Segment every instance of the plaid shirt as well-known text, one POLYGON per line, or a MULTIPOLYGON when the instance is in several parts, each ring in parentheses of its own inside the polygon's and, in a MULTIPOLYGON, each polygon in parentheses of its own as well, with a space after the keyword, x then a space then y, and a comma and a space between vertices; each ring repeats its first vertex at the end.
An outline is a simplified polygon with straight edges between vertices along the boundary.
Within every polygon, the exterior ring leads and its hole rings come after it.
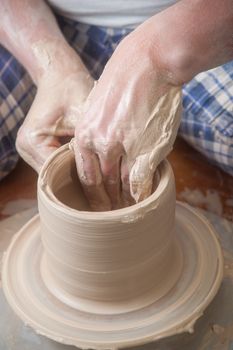
MULTIPOLYGON (((233 176, 233 61, 224 65, 206 72, 200 73, 183 88, 183 114, 179 132, 184 139, 202 153, 212 162, 233 176)), ((36 92, 36 88, 27 72, 7 50, 0 46, 0 179, 7 175, 15 166, 18 160, 18 155, 15 148, 15 143, 17 132, 25 117, 31 105, 36 92)), ((62 31, 67 40, 80 56, 94 78, 98 79, 106 63, 121 40, 128 34, 130 30, 100 27, 83 24, 58 16, 57 20, 62 31)))

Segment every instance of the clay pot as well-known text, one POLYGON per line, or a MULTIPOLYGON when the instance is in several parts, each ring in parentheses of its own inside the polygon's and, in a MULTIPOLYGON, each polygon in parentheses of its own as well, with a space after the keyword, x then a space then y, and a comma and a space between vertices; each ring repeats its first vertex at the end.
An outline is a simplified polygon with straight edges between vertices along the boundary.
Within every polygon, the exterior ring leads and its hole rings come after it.
POLYGON ((76 174, 74 156, 67 145, 54 153, 43 166, 38 181, 38 195, 40 216, 36 215, 15 235, 3 259, 2 278, 3 291, 9 303, 18 316, 38 333, 65 344, 74 345, 83 349, 118 349, 142 344, 186 331, 193 332, 193 326, 218 291, 223 277, 223 258, 220 245, 213 229, 207 220, 187 205, 177 202, 174 222, 175 200, 175 190, 173 174, 168 161, 161 163, 156 174, 153 194, 143 202, 130 207, 108 212, 91 212, 85 199, 76 174))
POLYGON ((155 179, 154 191, 152 195, 145 200, 129 207, 107 212, 91 212, 87 202, 77 176, 73 151, 66 145, 55 152, 43 167, 38 180, 38 199, 41 224, 41 233, 44 252, 41 267, 42 278, 48 289, 59 299, 75 308, 93 311, 93 307, 108 313, 108 305, 115 306, 118 313, 127 308, 131 310, 150 303, 161 297, 170 290, 179 277, 182 266, 182 254, 173 237, 173 233, 175 209, 175 189, 173 172, 169 163, 165 160, 159 165, 155 179))

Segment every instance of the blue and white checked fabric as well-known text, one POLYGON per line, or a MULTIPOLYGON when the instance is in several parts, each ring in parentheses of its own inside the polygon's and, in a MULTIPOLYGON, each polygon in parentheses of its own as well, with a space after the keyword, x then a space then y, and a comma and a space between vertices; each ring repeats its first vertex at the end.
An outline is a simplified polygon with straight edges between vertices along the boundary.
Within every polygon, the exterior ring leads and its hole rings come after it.
MULTIPOLYGON (((183 103, 184 109, 180 130, 180 135, 198 150, 227 172, 233 175, 233 61, 225 65, 199 75, 183 88, 183 103)), ((36 88, 33 84, 27 72, 9 52, 0 46, 0 179, 7 175, 15 166, 18 160, 18 155, 15 148, 15 142, 17 131, 22 123, 30 107, 36 92, 36 88)), ((98 79, 106 63, 121 40, 128 34, 130 30, 99 27, 79 23, 59 16, 57 18, 59 25, 67 40, 80 56, 94 78, 98 79)))
POLYGON ((29 109, 35 93, 35 89, 29 76, 23 68, 10 53, 0 46, 0 180, 11 171, 15 166, 18 159, 18 155, 15 148, 15 143, 17 132, 25 117, 29 109))
POLYGON ((233 61, 224 65, 208 71, 199 74, 183 88, 183 116, 179 130, 180 134, 185 140, 208 158, 213 163, 219 166, 225 171, 233 176, 233 61))

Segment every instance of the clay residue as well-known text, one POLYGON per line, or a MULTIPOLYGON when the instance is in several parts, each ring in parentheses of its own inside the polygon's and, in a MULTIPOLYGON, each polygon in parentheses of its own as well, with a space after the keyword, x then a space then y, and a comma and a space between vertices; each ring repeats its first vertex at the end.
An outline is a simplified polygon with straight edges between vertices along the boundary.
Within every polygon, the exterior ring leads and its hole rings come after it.
POLYGON ((48 69, 52 61, 52 59, 50 53, 50 47, 48 48, 47 46, 52 44, 50 44, 45 41, 40 40, 32 44, 32 49, 35 56, 37 60, 40 64, 44 71, 48 69))
POLYGON ((37 200, 33 199, 18 199, 16 200, 7 202, 3 209, 1 210, 1 214, 4 216, 8 216, 13 215, 17 213, 37 206, 37 200))
POLYGON ((225 350, 229 350, 231 347, 233 340, 233 324, 228 325, 224 326, 217 324, 213 324, 211 327, 211 328, 213 332, 216 336, 216 345, 213 349, 219 350, 217 349, 225 350))
POLYGON ((137 202, 149 196, 151 192, 152 180, 156 169, 158 165, 171 151, 175 140, 180 122, 181 114, 181 92, 180 88, 172 88, 169 92, 159 97, 158 101, 154 106, 146 121, 144 128, 142 128, 140 133, 138 133, 139 128, 132 127, 132 133, 138 132, 136 135, 130 135, 125 141, 124 145, 129 161, 134 162, 130 174, 130 188, 131 194, 135 201, 137 202), (132 139, 136 141, 132 143, 127 141, 132 139))
POLYGON ((209 211, 221 216, 223 211, 223 207, 222 204, 221 199, 217 191, 213 190, 207 190, 205 195, 201 190, 197 189, 192 190, 188 188, 184 188, 186 189, 179 194, 179 198, 184 200, 193 206, 202 206, 208 210, 209 211))

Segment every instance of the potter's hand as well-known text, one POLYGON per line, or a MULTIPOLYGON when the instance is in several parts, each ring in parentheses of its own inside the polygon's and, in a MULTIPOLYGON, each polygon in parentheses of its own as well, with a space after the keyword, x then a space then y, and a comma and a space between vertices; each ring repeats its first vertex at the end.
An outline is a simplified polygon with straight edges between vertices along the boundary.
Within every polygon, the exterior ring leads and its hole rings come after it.
POLYGON ((180 119, 178 111, 181 98, 180 88, 174 85, 166 71, 160 64, 160 58, 153 55, 153 60, 150 52, 138 35, 136 31, 123 40, 108 63, 100 79, 91 92, 86 104, 84 114, 76 128, 75 149, 76 163, 80 179, 93 210, 104 210, 113 209, 133 203, 133 199, 139 201, 147 197, 151 192, 154 173, 157 166, 171 149, 176 135, 180 119))
POLYGON ((119 207, 121 192, 124 198, 129 199, 129 192, 137 201, 144 198, 150 193, 153 174, 156 167, 171 149, 177 130, 179 118, 176 114, 180 100, 180 86, 194 77, 197 73, 217 66, 233 59, 232 41, 233 25, 233 11, 232 0, 181 0, 166 10, 156 15, 141 25, 122 42, 107 65, 97 85, 90 94, 89 103, 86 107, 83 119, 76 129, 76 161, 79 175, 92 206, 98 210, 119 207))
POLYGON ((58 26, 54 16, 46 2, 41 0, 0 0, 0 12, 1 16, 0 27, 0 43, 4 45, 24 66, 37 86, 38 90, 34 101, 24 123, 19 131, 16 144, 18 151, 25 160, 38 171, 49 154, 60 145, 59 141, 59 137, 68 136, 73 136, 73 127, 75 120, 81 109, 83 104, 93 85, 93 81, 81 60, 75 52, 68 44, 65 39, 58 26))
POLYGON ((77 118, 90 91, 94 82, 86 70, 75 69, 74 61, 67 69, 56 67, 55 71, 51 74, 51 66, 49 74, 42 77, 38 84, 38 89, 33 103, 26 118, 17 135, 16 146, 21 157, 37 171, 39 171, 44 162, 50 154, 60 146, 63 138, 68 136, 69 140, 73 136, 77 118))

